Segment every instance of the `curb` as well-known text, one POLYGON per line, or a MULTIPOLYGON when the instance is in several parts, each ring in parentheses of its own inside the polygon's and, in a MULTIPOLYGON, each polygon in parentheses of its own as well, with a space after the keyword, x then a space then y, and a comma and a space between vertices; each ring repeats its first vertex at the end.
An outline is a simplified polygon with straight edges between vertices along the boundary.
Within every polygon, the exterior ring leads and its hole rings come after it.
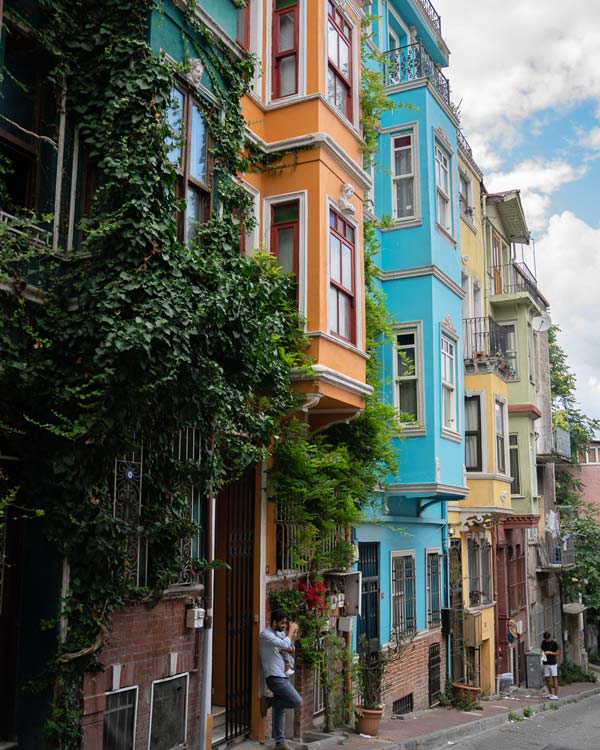
MULTIPOLYGON (((510 712, 508 709, 505 713, 480 719, 457 726, 440 730, 396 743, 386 744, 385 750, 424 750, 437 747, 441 742, 457 740, 481 733, 487 730, 501 726, 507 723, 507 717, 510 712)), ((533 707, 536 714, 545 711, 554 710, 549 707, 555 705, 559 706, 578 702, 595 695, 600 694, 600 686, 574 695, 562 697, 557 701, 546 701, 533 707)))

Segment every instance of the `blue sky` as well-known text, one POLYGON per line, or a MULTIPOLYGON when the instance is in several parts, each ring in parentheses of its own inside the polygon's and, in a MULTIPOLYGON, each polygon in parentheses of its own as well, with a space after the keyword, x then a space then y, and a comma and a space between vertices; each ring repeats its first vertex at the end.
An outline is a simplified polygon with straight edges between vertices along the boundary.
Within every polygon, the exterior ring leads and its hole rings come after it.
MULTIPOLYGON (((449 75, 454 100, 461 103, 461 126, 484 173, 484 182, 489 191, 520 188, 528 222, 536 241, 537 276, 540 288, 549 301, 551 318, 561 327, 560 342, 578 379, 577 395, 585 413, 600 419, 600 0, 546 0, 543 4, 532 0, 432 0, 441 17, 444 37, 451 51, 449 75)), ((533 267, 532 251, 528 248, 525 260, 533 267)))

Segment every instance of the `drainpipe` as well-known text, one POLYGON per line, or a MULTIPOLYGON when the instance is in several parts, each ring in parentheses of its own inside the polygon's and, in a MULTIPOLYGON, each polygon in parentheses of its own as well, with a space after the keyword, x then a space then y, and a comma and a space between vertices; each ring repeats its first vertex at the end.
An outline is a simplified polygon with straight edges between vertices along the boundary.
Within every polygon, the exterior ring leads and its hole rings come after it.
POLYGON ((58 142, 58 151, 56 167, 54 214, 52 249, 58 251, 62 192, 63 170, 65 144, 66 118, 66 82, 63 76, 60 103, 60 116, 58 142))
MULTIPOLYGON (((449 573, 449 542, 448 525, 449 527, 448 516, 447 501, 443 501, 443 509, 445 513, 446 522, 442 528, 442 547, 444 570, 445 596, 445 601, 446 607, 451 607, 449 573)), ((451 640, 452 636, 449 632, 446 638, 446 685, 453 679, 452 671, 451 656, 451 640)))
MULTIPOLYGON (((212 678, 213 656, 214 570, 211 566, 206 572, 205 587, 205 606, 206 610, 203 661, 201 692, 199 729, 200 743, 200 750, 210 750, 212 745, 212 678)), ((216 508, 214 496, 214 486, 211 478, 209 484, 207 518, 206 559, 209 564, 214 563, 215 551, 216 517, 216 508)), ((211 438, 210 459, 211 471, 214 463, 215 440, 214 430, 211 438)))
POLYGON ((529 578, 529 534, 530 530, 528 528, 523 530, 526 544, 525 545, 526 552, 525 557, 525 580, 526 586, 525 590, 526 608, 527 642, 526 640, 527 650, 531 650, 531 637, 530 626, 531 622, 530 611, 529 578))

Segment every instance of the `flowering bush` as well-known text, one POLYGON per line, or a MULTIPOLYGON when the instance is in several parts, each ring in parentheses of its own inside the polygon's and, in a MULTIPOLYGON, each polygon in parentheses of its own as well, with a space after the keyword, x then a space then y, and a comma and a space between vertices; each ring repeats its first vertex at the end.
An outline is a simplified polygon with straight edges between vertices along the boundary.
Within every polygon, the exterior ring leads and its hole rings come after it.
POLYGON ((324 583, 320 581, 318 581, 313 584, 301 583, 298 584, 298 590, 302 592, 307 611, 317 610, 322 611, 326 609, 325 598, 326 587, 324 583))

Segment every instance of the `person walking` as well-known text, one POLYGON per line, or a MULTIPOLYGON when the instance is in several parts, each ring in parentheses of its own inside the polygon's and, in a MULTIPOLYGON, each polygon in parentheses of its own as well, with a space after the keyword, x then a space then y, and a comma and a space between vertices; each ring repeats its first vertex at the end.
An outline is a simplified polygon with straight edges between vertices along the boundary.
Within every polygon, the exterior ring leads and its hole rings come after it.
POLYGON ((272 720, 272 736, 275 741, 275 750, 289 750, 285 740, 285 710, 290 708, 295 709, 302 705, 302 698, 291 684, 286 669, 286 661, 283 654, 290 655, 294 653, 293 640, 296 634, 294 626, 290 625, 288 616, 282 609, 276 609, 271 614, 270 625, 261 632, 259 638, 259 655, 266 683, 273 695, 271 697, 261 696, 261 715, 264 719, 270 707, 273 711, 272 720))
POLYGON ((547 698, 553 700, 558 700, 558 695, 557 658, 559 654, 559 648, 557 642, 552 639, 552 635, 550 631, 543 632, 543 640, 541 644, 542 658, 544 676, 548 691, 547 698))

